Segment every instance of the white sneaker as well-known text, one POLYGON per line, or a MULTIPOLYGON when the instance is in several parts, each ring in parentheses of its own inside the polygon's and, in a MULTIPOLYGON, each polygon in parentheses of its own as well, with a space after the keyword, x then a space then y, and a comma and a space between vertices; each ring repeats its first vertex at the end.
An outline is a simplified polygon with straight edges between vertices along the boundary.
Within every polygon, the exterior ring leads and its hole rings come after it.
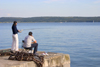
POLYGON ((45 55, 48 55, 46 52, 45 55))
POLYGON ((42 55, 49 55, 46 53, 42 53, 42 55))
POLYGON ((45 55, 45 53, 42 53, 42 55, 45 55))

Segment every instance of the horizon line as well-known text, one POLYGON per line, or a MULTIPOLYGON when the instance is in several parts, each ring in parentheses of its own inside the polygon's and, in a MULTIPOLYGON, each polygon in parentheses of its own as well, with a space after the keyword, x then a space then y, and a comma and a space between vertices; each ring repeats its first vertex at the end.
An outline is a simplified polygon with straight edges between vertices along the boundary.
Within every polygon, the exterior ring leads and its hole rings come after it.
MULTIPOLYGON (((100 17, 100 16, 35 16, 38 17, 100 17)), ((31 17, 0 17, 1 18, 33 18, 31 17)))

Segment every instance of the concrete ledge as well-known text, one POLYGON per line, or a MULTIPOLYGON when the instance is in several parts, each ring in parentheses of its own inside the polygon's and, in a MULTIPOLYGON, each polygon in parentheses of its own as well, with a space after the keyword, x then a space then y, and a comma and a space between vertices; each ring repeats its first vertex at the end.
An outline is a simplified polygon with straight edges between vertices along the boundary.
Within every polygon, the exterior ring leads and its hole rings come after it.
MULTIPOLYGON (((47 58, 46 56, 44 60, 45 60, 43 67, 70 67, 70 58, 68 54, 64 54, 56 53, 57 54, 52 54, 51 58, 49 55, 47 58)), ((50 53, 48 54, 50 55, 50 53)))
MULTIPOLYGON (((43 67, 70 67, 70 56, 67 54, 58 53, 48 52, 49 55, 48 56, 44 56, 44 62, 43 67)), ((20 61, 12 60, 8 60, 8 57, 10 56, 2 56, 4 57, 0 57, 0 67, 37 67, 37 65, 32 61, 20 61)), ((41 51, 37 52, 40 54, 43 52, 41 51)))

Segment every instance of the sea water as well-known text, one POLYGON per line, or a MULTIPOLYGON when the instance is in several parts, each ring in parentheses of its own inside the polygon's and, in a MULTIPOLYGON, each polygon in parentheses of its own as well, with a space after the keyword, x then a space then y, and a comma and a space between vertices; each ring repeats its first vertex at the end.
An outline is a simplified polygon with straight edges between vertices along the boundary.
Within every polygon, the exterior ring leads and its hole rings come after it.
MULTIPOLYGON (((19 47, 20 49, 22 45, 22 41, 28 34, 28 32, 32 31, 33 33, 34 38, 36 39, 39 45, 38 47, 38 51, 53 52, 68 54, 70 55, 71 63, 71 67, 100 67, 100 22, 94 22, 96 23, 88 22, 69 22, 65 23, 65 22, 62 23, 58 22, 50 23, 47 22, 43 23, 40 22, 36 23, 26 23, 22 22, 24 23, 18 23, 17 26, 18 29, 21 30, 23 29, 22 33, 18 33, 19 41, 19 47)), ((0 23, 0 49, 4 49, 11 48, 12 42, 12 32, 11 27, 13 23, 0 23)))

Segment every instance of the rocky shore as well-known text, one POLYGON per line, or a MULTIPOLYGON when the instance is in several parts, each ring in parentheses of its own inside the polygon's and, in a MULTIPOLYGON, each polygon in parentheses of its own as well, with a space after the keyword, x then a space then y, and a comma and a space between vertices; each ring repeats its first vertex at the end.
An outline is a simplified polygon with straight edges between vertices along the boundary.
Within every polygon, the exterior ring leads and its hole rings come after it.
MULTIPOLYGON (((44 60, 43 67, 70 67, 70 56, 68 54, 58 53, 48 52, 48 55, 44 55, 44 60)), ((38 67, 36 63, 33 61, 22 61, 12 60, 8 60, 9 56, 0 56, 0 67, 38 67)), ((38 51, 37 53, 40 55, 45 52, 43 51, 38 51)), ((3 49, 6 50, 10 50, 8 49, 3 49)), ((4 50, 0 50, 1 51, 2 51, 4 50)))

